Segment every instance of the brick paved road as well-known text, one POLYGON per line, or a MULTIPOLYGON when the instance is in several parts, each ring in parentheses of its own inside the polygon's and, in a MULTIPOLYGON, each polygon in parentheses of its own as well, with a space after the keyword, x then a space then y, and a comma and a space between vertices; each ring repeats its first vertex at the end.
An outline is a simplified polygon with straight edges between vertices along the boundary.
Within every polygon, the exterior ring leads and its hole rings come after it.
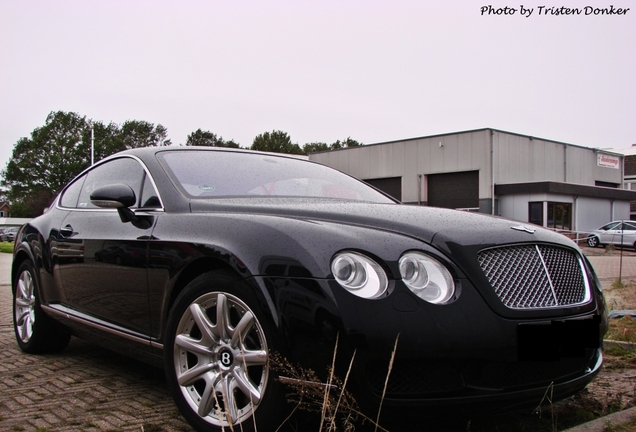
MULTIPOLYGON (((117 431, 123 430, 138 431, 193 431, 177 411, 168 391, 162 371, 130 359, 72 338, 69 347, 60 354, 35 356, 22 353, 17 346, 13 335, 9 271, 11 259, 11 254, 0 253, 0 431, 89 431, 94 430, 117 431)), ((598 250, 590 252, 590 258, 604 284, 609 284, 618 277, 619 260, 617 254, 609 256, 598 250)), ((627 253, 623 262, 623 277, 628 280, 636 280, 636 253, 627 253)))
POLYGON ((15 342, 12 324, 12 318, 9 268, 11 260, 11 254, 0 253, 0 431, 121 431, 193 431, 179 414, 168 391, 163 371, 72 338, 69 347, 61 353, 53 355, 30 355, 22 353, 15 342))

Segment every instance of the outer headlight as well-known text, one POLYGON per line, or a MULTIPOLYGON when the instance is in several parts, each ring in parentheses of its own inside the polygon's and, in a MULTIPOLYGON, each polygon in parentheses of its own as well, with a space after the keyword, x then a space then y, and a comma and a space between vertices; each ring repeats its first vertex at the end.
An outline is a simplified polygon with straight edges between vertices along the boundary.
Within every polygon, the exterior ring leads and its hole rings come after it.
POLYGON ((336 254, 330 266, 335 279, 339 284, 350 292, 360 297, 368 299, 374 299, 383 295, 386 291, 388 287, 388 279, 381 266, 371 259, 363 255, 356 252, 343 252, 336 254))
POLYGON ((450 273, 445 266, 430 256, 417 252, 407 252, 399 259, 399 268, 403 281, 412 292, 424 300, 434 304, 443 304, 452 299, 455 293, 455 287, 453 279, 450 273))

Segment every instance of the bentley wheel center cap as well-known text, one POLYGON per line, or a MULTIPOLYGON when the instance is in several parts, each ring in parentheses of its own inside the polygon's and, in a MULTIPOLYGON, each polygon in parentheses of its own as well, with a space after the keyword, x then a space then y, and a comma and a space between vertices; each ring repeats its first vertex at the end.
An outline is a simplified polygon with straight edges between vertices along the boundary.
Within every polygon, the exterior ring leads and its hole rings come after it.
POLYGON ((227 348, 222 348, 218 353, 218 358, 221 365, 225 368, 229 368, 232 366, 234 359, 233 360, 233 355, 231 350, 227 348))

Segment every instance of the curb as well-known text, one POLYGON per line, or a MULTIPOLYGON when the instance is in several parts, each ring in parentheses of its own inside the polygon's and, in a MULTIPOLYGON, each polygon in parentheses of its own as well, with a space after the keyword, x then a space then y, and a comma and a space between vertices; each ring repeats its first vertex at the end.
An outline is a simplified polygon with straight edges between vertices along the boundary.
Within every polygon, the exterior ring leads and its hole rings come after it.
POLYGON ((611 340, 604 340, 603 343, 603 349, 616 348, 620 348, 627 351, 636 351, 636 343, 630 342, 619 341, 611 340))
MULTIPOLYGON (((631 407, 631 408, 598 418, 589 422, 578 425, 561 432, 605 432, 613 430, 615 428, 633 421, 636 421, 636 407, 631 407)), ((620 348, 631 351, 636 351, 636 343, 634 343, 610 340, 603 340, 603 349, 612 348, 620 348)))
POLYGON ((568 429, 562 432, 604 432, 614 430, 614 427, 620 426, 636 420, 636 406, 628 409, 614 413, 568 429))

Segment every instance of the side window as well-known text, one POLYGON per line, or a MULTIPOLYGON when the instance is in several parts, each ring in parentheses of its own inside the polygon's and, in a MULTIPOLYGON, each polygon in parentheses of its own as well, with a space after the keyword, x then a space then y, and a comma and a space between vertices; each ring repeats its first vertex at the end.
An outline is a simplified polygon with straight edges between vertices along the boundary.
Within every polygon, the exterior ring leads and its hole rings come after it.
POLYGON ((86 178, 86 174, 71 184, 64 192, 61 198, 60 203, 61 207, 75 208, 77 205, 78 199, 82 189, 82 187, 86 178))
POLYGON ((129 158, 119 158, 105 163, 88 172, 82 187, 77 206, 79 208, 99 208, 90 203, 90 195, 97 188, 108 185, 121 183, 129 185, 134 191, 137 198, 139 197, 145 172, 136 160, 129 158))

